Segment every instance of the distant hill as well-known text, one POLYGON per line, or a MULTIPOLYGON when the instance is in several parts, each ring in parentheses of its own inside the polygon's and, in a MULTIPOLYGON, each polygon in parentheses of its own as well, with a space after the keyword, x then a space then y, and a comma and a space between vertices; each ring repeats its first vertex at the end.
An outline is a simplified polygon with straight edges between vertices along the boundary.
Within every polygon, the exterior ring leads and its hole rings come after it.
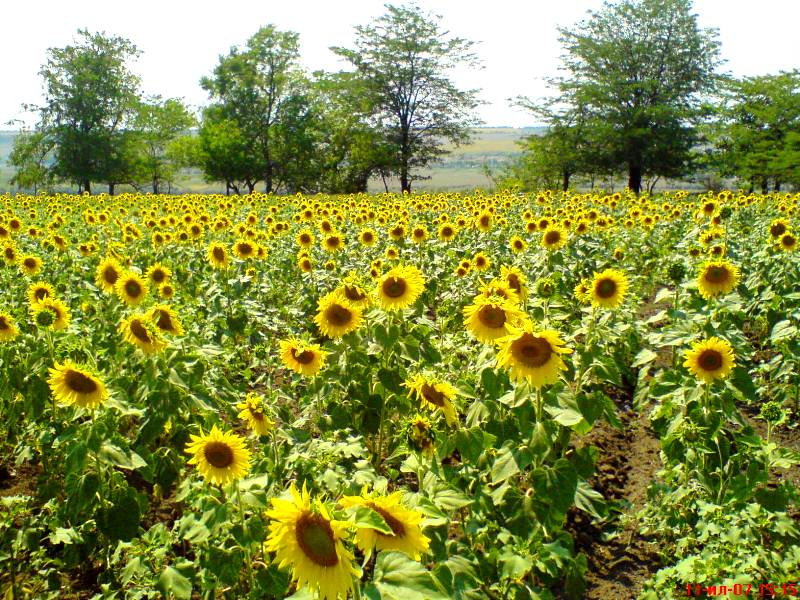
MULTIPOLYGON (((509 127, 483 127, 475 129, 470 143, 457 148, 452 148, 452 152, 439 163, 431 167, 425 175, 431 178, 414 183, 414 188, 421 190, 464 190, 490 186, 491 183, 483 173, 483 165, 487 164, 490 168, 495 169, 522 152, 516 142, 529 135, 540 135, 547 129, 543 127, 513 128, 509 127)), ((0 131, 0 193, 11 190, 7 184, 13 172, 8 165, 7 160, 18 132, 14 131, 0 131)), ((187 175, 176 183, 179 191, 206 192, 217 192, 224 191, 223 187, 215 184, 206 184, 196 173, 187 175)), ((370 183, 370 189, 376 191, 384 189, 381 181, 375 181, 370 183)), ((399 186, 390 184, 390 189, 399 189, 399 186)))

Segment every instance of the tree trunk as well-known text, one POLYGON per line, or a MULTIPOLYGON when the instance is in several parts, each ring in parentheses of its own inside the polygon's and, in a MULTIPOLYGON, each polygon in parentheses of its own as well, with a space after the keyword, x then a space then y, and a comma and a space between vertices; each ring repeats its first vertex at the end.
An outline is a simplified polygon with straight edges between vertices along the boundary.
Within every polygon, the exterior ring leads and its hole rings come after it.
POLYGON ((91 193, 91 185, 90 181, 86 180, 84 180, 81 187, 82 187, 82 191, 86 192, 91 193))
POLYGON ((152 181, 152 186, 154 195, 159 193, 159 184, 158 180, 155 176, 152 181))
POLYGON ((781 190, 781 183, 780 179, 776 178, 774 184, 773 192, 780 192, 781 190))
POLYGON ((638 196, 641 190, 642 172, 642 166, 636 162, 629 162, 629 167, 628 169, 629 173, 628 188, 638 196))
POLYGON ((245 184, 248 190, 248 194, 253 194, 255 187, 255 182, 246 181, 245 184))
POLYGON ((569 188, 569 186, 571 174, 568 170, 565 169, 562 173, 562 190, 563 192, 567 192, 569 188))
POLYGON ((115 184, 113 183, 109 183, 108 186, 108 192, 109 196, 114 196, 115 190, 115 184))
POLYGON ((763 176, 761 180, 761 193, 763 194, 767 194, 768 192, 768 180, 766 176, 763 176))

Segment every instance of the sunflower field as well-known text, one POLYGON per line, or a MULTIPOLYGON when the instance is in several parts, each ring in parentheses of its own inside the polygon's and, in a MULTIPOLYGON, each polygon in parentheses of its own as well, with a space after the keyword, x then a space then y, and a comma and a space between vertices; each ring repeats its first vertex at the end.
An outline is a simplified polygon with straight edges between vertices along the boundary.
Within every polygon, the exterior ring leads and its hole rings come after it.
POLYGON ((793 595, 777 585, 800 580, 796 447, 790 444, 800 418, 800 263, 796 249, 800 194, 634 194, 475 193, 331 196, 109 195, 0 196, 0 593, 3 598, 93 598, 498 599, 599 597, 590 583, 598 561, 579 535, 582 522, 597 532, 595 543, 630 549, 615 534, 648 541, 658 563, 625 597, 682 598, 695 586, 776 585, 772 598, 793 595), (597 482, 605 451, 593 435, 629 427, 625 410, 640 415, 657 444, 658 467, 636 507, 611 497, 597 482))

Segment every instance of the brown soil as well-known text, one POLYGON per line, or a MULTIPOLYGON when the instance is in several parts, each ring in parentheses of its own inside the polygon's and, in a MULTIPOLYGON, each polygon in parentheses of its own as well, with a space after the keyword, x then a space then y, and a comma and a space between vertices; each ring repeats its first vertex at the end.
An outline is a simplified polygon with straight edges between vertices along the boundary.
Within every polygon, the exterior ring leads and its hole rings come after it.
POLYGON ((603 421, 596 423, 594 429, 580 440, 582 446, 594 445, 600 450, 595 476, 588 483, 604 496, 609 505, 609 517, 601 522, 593 521, 591 516, 575 509, 571 512, 567 526, 575 536, 577 549, 587 555, 588 561, 586 600, 635 599, 645 583, 660 567, 657 542, 640 536, 634 514, 645 505, 647 489, 661 465, 659 456, 660 446, 657 436, 649 429, 646 417, 633 411, 629 403, 630 398, 616 400, 623 429, 615 429, 603 421))
POLYGON ((9 465, 0 465, 0 497, 21 496, 27 496, 36 497, 38 474, 36 465, 29 463, 25 463, 19 466, 9 465))

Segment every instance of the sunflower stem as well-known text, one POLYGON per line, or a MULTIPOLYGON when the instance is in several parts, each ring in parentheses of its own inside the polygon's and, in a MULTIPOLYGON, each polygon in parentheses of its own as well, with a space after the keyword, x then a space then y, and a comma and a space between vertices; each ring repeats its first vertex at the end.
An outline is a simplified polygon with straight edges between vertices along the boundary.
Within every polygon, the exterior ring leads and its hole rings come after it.
MULTIPOLYGON (((245 561, 247 565, 247 569, 249 588, 249 595, 252 596, 254 589, 254 579, 250 548, 248 547, 243 548, 245 555, 245 561)), ((236 481, 237 501, 243 537, 245 533, 245 516, 244 507, 241 494, 241 486, 236 481)))

